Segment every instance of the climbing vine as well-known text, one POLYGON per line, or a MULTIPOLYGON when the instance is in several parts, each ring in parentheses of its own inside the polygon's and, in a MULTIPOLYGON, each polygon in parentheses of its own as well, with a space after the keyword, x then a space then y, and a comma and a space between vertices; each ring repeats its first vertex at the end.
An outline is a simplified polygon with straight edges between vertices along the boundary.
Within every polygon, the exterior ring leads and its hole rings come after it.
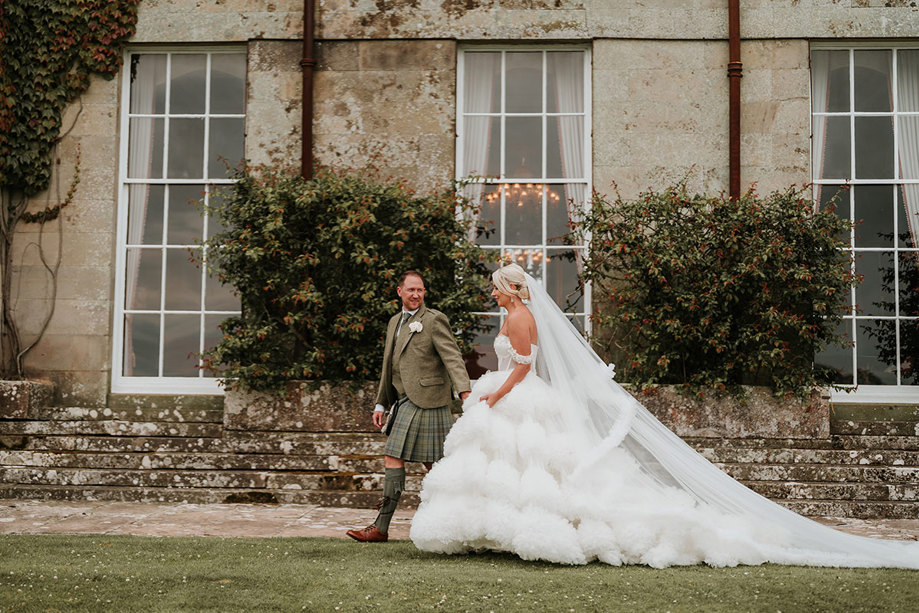
POLYGON ((0 250, 2 317, 2 344, 0 348, 3 376, 22 377, 22 356, 20 335, 12 314, 11 283, 12 277, 11 246, 19 222, 45 223, 58 217, 60 210, 72 200, 78 179, 77 172, 65 198, 57 204, 47 203, 43 211, 27 215, 29 198, 49 188, 55 147, 63 136, 63 114, 68 105, 76 101, 87 88, 93 73, 111 80, 120 70, 123 43, 134 34, 138 0, 34 0, 29 2, 8 0, 0 3, 0 250))

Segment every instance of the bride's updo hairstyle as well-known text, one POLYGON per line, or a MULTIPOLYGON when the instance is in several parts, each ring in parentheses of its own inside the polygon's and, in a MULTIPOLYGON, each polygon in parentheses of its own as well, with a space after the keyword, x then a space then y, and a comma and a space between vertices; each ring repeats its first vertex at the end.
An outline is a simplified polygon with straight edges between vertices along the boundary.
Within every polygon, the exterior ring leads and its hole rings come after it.
POLYGON ((496 270, 492 275, 492 279, 495 285, 500 292, 513 297, 517 297, 522 300, 526 300, 530 297, 525 275, 523 268, 517 264, 511 263, 496 270))

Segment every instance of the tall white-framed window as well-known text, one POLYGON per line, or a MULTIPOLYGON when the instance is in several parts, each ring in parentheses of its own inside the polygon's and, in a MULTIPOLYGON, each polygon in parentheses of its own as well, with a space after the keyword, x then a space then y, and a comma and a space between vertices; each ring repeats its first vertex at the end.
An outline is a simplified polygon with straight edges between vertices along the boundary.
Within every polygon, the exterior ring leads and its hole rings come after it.
POLYGON ((915 402, 919 397, 919 44, 870 44, 814 45, 811 50, 812 106, 812 168, 816 202, 823 208, 836 195, 836 214, 856 224, 847 238, 855 272, 864 278, 852 291, 842 330, 852 342, 851 348, 831 350, 817 356, 816 365, 834 370, 836 383, 854 389, 854 393, 834 392, 834 400, 859 402, 890 401, 915 402))
POLYGON ((166 393, 175 394, 220 393, 216 380, 200 369, 199 353, 219 341, 218 322, 241 311, 237 298, 196 263, 193 256, 202 255, 202 241, 219 230, 217 222, 197 209, 196 201, 213 202, 222 186, 230 183, 226 164, 235 165, 244 157, 246 48, 192 48, 167 49, 159 48, 134 48, 125 53, 122 89, 121 129, 112 382, 112 393, 166 393))
MULTIPOLYGON (((491 231, 477 238, 481 246, 507 254, 545 285, 546 289, 581 329, 588 331, 590 292, 577 281, 583 246, 564 245, 562 239, 578 209, 589 198, 591 182, 590 50, 586 47, 558 45, 474 47, 461 49, 458 57, 457 178, 479 177, 464 188, 466 197, 481 206, 481 219, 491 231)), ((480 371, 497 366, 491 347, 504 318, 496 305, 494 311, 482 313, 490 327, 477 341, 477 365, 469 370, 480 371)))

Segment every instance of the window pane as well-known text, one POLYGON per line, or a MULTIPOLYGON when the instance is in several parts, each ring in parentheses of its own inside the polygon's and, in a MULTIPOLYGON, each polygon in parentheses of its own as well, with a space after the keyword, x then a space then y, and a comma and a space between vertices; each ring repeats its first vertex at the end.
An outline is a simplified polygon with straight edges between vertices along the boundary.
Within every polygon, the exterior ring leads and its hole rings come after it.
POLYGON ((204 185, 169 185, 169 210, 167 240, 167 244, 174 245, 190 245, 199 243, 203 237, 203 218, 202 213, 195 204, 204 197, 204 185))
POLYGON ((860 315, 893 315, 893 252, 856 252, 856 273, 864 277, 863 281, 856 286, 856 301, 860 315))
POLYGON ((463 175, 499 177, 501 173, 500 167, 501 161, 500 119, 491 117, 465 117, 464 130, 463 175))
POLYGON ((165 103, 166 54, 131 54, 131 61, 130 114, 162 114, 166 112, 165 103))
POLYGON ((229 174, 227 170, 227 164, 231 168, 237 167, 244 158, 244 128, 245 120, 241 118, 217 118, 210 120, 208 176, 212 178, 227 178, 229 174))
MULTIPOLYGON (((898 151, 899 166, 903 179, 919 179, 919 116, 899 116, 898 121, 898 151)), ((919 87, 915 91, 919 99, 919 87)), ((917 87, 919 84, 919 77, 917 77, 917 87)))
POLYGON ((852 189, 855 205, 855 218, 858 222, 855 228, 855 247, 893 247, 893 215, 894 211, 893 200, 893 186, 885 185, 858 185, 852 189))
POLYGON ((227 284, 222 284, 216 276, 208 274, 206 280, 205 309, 209 311, 238 311, 240 308, 240 300, 234 295, 232 286, 227 284))
POLYGON ((506 65, 506 77, 505 84, 506 106, 505 113, 537 113, 542 112, 542 52, 508 52, 505 59, 506 65))
POLYGON ((542 248, 524 249, 508 249, 506 253, 510 254, 511 261, 516 263, 537 280, 542 281, 543 279, 542 265, 544 254, 542 248))
POLYGON ((168 178, 203 178, 204 119, 173 119, 170 121, 168 174, 168 178))
POLYGON ((542 185, 529 183, 504 184, 505 216, 505 243, 513 245, 528 245, 539 244, 543 243, 542 228, 542 185))
POLYGON ((201 271, 191 259, 190 249, 182 248, 172 248, 166 251, 165 308, 169 310, 201 310, 201 271))
POLYGON ((482 53, 466 53, 464 57, 464 111, 468 113, 477 113, 500 112, 500 52, 484 52, 482 53))
POLYGON ((219 329, 219 325, 229 316, 223 315, 205 315, 204 345, 204 349, 207 350, 214 348, 223 338, 223 332, 219 329))
POLYGON ((204 114, 205 110, 206 62, 206 54, 172 54, 171 59, 171 89, 170 114, 204 114))
POLYGON ((855 117, 855 146, 856 178, 863 179, 894 179, 893 158, 893 123, 891 117, 855 117))
POLYGON ((245 84, 246 54, 213 54, 211 58, 211 79, 210 112, 214 114, 243 114, 245 109, 245 84))
MULTIPOLYGON (((224 190, 232 186, 225 185, 221 186, 211 184, 208 188, 209 193, 208 200, 210 206, 219 208, 223 206, 224 200, 224 190)), ((209 238, 216 234, 224 231, 224 227, 218 215, 207 215, 207 233, 209 238)))
POLYGON ((900 353, 901 385, 915 385, 919 384, 919 321, 915 320, 901 320, 899 328, 900 353))
POLYGON ((812 77, 812 99, 814 112, 847 112, 849 108, 850 89, 849 84, 849 52, 845 50, 814 50, 811 55, 812 77))
POLYGON ((547 250, 545 287, 547 291, 562 309, 571 312, 580 312, 583 308, 583 294, 578 276, 577 262, 570 257, 576 252, 572 250, 547 250))
POLYGON ((898 96, 898 110, 905 112, 919 112, 919 50, 915 49, 904 50, 897 50, 898 96))
POLYGON ((538 117, 507 117, 505 130, 507 139, 505 168, 507 178, 539 178, 542 174, 542 119, 538 117))
MULTIPOLYGON (((835 384, 854 385, 854 379, 852 370, 853 356, 851 347, 829 347, 815 357, 815 369, 820 370, 830 370, 833 374, 831 380, 835 384)), ((852 342, 852 319, 844 319, 837 329, 838 333, 843 334, 850 343, 852 342)))
POLYGON ((160 314, 126 314, 124 334, 125 341, 123 365, 123 371, 126 376, 158 376, 159 372, 158 363, 159 352, 160 314))
POLYGON ((554 113, 584 112, 584 102, 583 98, 584 86, 584 53, 577 51, 568 51, 564 52, 547 52, 547 92, 546 96, 547 112, 554 113))
POLYGON ((855 100, 855 110, 865 112, 892 112, 891 95, 892 54, 890 50, 855 50, 854 55, 854 62, 855 84, 854 90, 855 100))
POLYGON ((912 184, 899 186, 898 195, 900 199, 900 204, 898 207, 898 232, 901 247, 913 248, 919 246, 919 211, 919 185, 912 184))
POLYGON ((482 228, 482 233, 477 235, 476 242, 481 245, 499 245, 501 241, 500 225, 501 195, 500 187, 496 185, 471 184, 464 187, 464 196, 479 207, 479 215, 476 224, 482 228))
MULTIPOLYGON (((819 203, 820 210, 824 210, 832 204, 836 215, 841 218, 851 222, 851 207, 850 203, 851 195, 851 189, 847 188, 845 190, 843 185, 815 185, 816 198, 819 203)), ((847 228, 838 237, 851 245, 851 231, 847 228)))
POLYGON ((547 126, 546 177, 561 178, 579 179, 584 178, 583 152, 584 148, 584 126, 582 117, 570 116, 566 117, 547 117, 547 126))
POLYGON ((546 200, 546 235, 547 243, 551 244, 556 243, 561 243, 564 235, 568 233, 570 229, 568 225, 569 219, 566 185, 549 185, 547 187, 546 200))
POLYGON ((850 137, 850 121, 848 117, 815 117, 815 138, 819 140, 813 144, 815 148, 822 146, 822 164, 815 163, 814 171, 818 178, 829 179, 842 179, 851 178, 850 137), (819 142, 822 133, 816 129, 819 122, 825 122, 826 130, 822 136, 823 142, 819 142))
POLYGON ((200 315, 172 314, 166 314, 164 317, 163 376, 198 376, 198 354, 200 350, 200 315))
POLYGON ((904 316, 919 316, 919 252, 900 252, 898 264, 899 290, 899 315, 904 316))
POLYGON ((132 310, 160 310, 160 301, 162 261, 162 249, 150 249, 128 248, 126 252, 126 274, 125 309, 132 310))
POLYGON ((498 370, 498 361, 494 349, 494 341, 499 331, 500 319, 496 316, 482 316, 487 325, 486 330, 478 333, 474 341, 474 348, 472 352, 464 356, 465 365, 470 378, 477 379, 490 370, 498 370))
POLYGON ((164 186, 160 185, 148 185, 134 184, 129 186, 129 204, 127 244, 162 244, 163 238, 164 186))
POLYGON ((164 120, 151 118, 131 118, 129 124, 128 178, 163 178, 163 168, 164 120))
POLYGON ((896 324, 895 320, 861 320, 857 322, 858 328, 857 344, 856 348, 858 371, 857 379, 859 384, 868 385, 893 385, 897 384, 896 369, 896 351, 895 347, 896 324))

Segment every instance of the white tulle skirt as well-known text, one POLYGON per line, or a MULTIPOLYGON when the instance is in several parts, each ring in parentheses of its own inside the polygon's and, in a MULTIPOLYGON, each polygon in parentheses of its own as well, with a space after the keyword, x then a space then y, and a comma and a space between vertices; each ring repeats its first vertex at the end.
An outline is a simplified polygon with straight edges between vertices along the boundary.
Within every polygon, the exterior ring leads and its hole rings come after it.
POLYGON ((814 557, 796 549, 782 529, 704 507, 683 490, 657 482, 625 449, 615 449, 600 467, 583 474, 574 471, 589 445, 561 414, 565 404, 547 384, 531 372, 491 409, 477 398, 499 388, 509 372, 486 373, 474 386, 461 415, 445 441, 445 455, 424 479, 420 505, 413 519, 410 535, 417 548, 425 551, 451 554, 484 550, 511 552, 524 559, 579 565, 598 560, 612 565, 641 564, 658 567, 704 563, 714 566, 775 562, 787 564, 860 565, 842 555, 814 557))

